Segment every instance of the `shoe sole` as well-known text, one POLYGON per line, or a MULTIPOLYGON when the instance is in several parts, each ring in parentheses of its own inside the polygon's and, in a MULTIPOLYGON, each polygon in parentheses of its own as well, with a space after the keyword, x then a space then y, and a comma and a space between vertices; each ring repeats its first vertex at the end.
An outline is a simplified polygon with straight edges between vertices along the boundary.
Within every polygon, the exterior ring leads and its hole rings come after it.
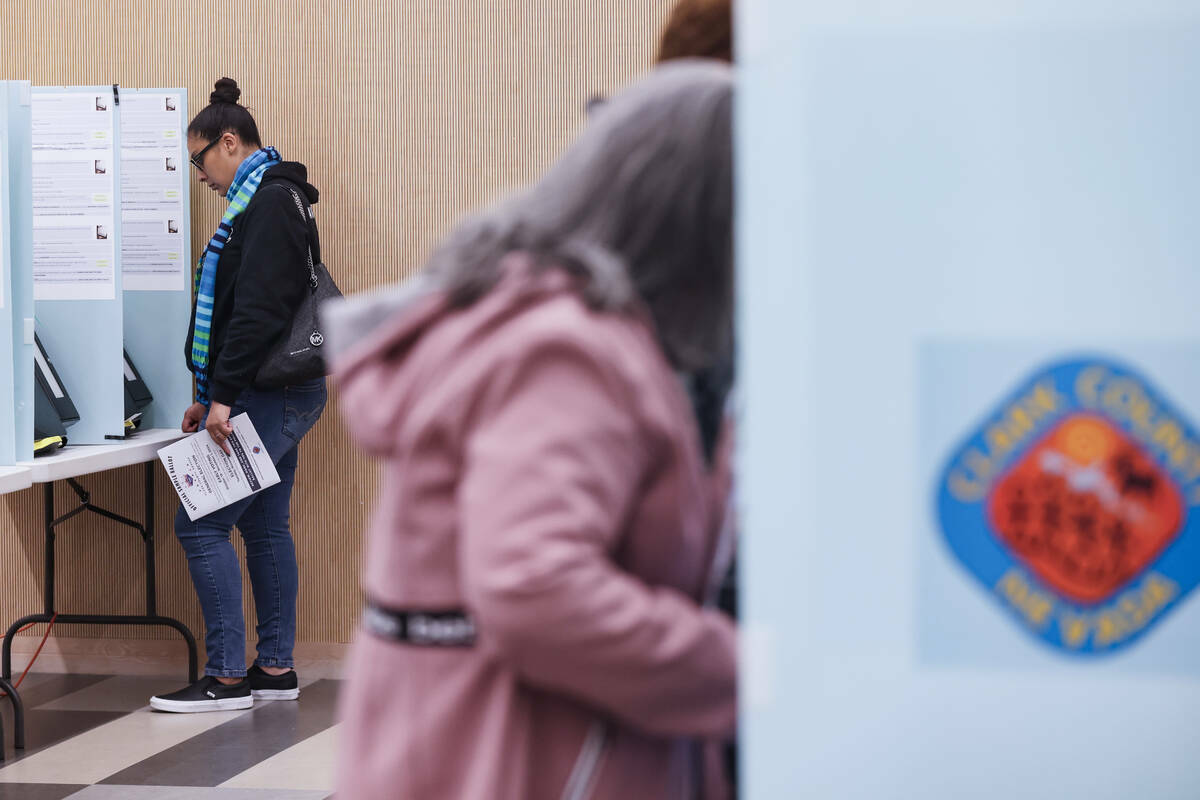
POLYGON ((254 696, 248 696, 202 701, 174 701, 152 696, 150 703, 151 708, 156 710, 177 713, 191 713, 248 709, 252 707, 254 700, 254 696))
POLYGON ((252 695, 254 699, 267 700, 294 700, 298 699, 300 691, 297 687, 292 689, 274 689, 252 690, 252 695))

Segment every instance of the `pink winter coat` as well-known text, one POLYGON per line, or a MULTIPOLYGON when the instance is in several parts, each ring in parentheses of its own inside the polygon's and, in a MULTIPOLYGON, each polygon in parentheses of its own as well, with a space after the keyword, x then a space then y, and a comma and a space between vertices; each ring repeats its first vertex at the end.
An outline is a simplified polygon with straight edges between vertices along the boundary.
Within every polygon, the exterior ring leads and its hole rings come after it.
POLYGON ((334 361, 344 420, 358 445, 383 460, 380 491, 365 543, 364 590, 380 606, 407 610, 464 608, 479 631, 475 646, 442 648, 404 644, 360 632, 354 645, 340 714, 344 722, 337 781, 339 800, 669 800, 696 796, 695 739, 726 737, 735 729, 735 629, 727 617, 701 607, 723 514, 724 472, 706 468, 688 400, 644 319, 589 311, 557 270, 534 275, 522 256, 509 256, 501 284, 470 308, 453 310, 436 293, 417 297, 399 314, 341 309, 336 327, 371 326, 334 361))

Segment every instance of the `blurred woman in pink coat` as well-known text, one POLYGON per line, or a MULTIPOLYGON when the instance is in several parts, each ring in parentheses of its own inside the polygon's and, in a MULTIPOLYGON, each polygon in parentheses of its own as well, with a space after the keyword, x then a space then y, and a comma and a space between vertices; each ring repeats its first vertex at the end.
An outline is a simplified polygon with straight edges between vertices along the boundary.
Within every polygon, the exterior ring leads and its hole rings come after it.
POLYGON ((365 546, 366 612, 349 666, 338 777, 340 800, 674 800, 719 794, 702 762, 703 743, 730 735, 736 719, 735 629, 728 618, 704 605, 722 565, 714 564, 725 517, 727 459, 711 417, 721 403, 692 404, 685 387, 690 378, 730 358, 732 302, 732 79, 727 67, 711 62, 678 62, 661 67, 605 104, 555 166, 536 184, 459 225, 413 282, 329 309, 328 324, 343 417, 358 444, 382 460, 380 492, 365 546))

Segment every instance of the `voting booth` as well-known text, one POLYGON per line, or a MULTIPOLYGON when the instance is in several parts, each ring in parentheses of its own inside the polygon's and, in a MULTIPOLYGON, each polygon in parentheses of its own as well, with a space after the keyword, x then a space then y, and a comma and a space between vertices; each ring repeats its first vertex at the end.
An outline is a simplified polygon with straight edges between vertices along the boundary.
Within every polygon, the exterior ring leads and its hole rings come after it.
POLYGON ((0 355, 0 443, 0 468, 32 456, 33 356, 30 332, 33 316, 32 246, 31 111, 31 87, 28 81, 0 81, 0 355))
POLYGON ((1200 292, 1200 110, 1200 18, 1188 4, 1022 3, 990 4, 821 4, 753 0, 739 5, 739 374, 745 413, 739 428, 744 630, 742 773, 747 798, 1194 798, 1200 790, 1194 747, 1200 728, 1200 329, 1194 307, 1200 292))
POLYGON ((27 81, 0 82, 0 357, 0 491, 17 491, 35 484, 41 489, 45 523, 41 610, 9 621, 0 650, 0 688, 13 708, 14 746, 24 748, 24 715, 12 660, 13 638, 24 628, 38 623, 161 626, 177 630, 186 645, 189 679, 197 676, 197 647, 185 624, 157 612, 154 543, 154 474, 158 450, 181 437, 180 419, 192 400, 192 378, 183 356, 191 308, 191 279, 186 90, 173 88, 133 89, 118 86, 32 87, 27 81), (112 614, 103 609, 59 609, 55 596, 56 527, 84 512, 102 516, 116 527, 137 532, 144 545, 144 614, 112 614), (143 502, 140 521, 105 508, 85 485, 86 478, 99 472, 140 464, 143 502), (56 504, 56 482, 74 494, 74 504, 65 510, 56 504))
POLYGON ((190 222, 186 141, 187 97, 185 89, 133 89, 111 85, 75 87, 32 87, 26 82, 5 82, 3 127, 4 173, 2 246, 4 273, 0 288, 0 350, 13 353, 0 374, 0 429, 0 464, 33 459, 35 441, 63 432, 68 445, 96 445, 123 439, 134 430, 175 426, 191 399, 191 379, 183 355, 190 310, 190 222), (34 431, 39 412, 52 423, 34 431), (62 426, 55 428, 50 409, 57 410, 62 426))

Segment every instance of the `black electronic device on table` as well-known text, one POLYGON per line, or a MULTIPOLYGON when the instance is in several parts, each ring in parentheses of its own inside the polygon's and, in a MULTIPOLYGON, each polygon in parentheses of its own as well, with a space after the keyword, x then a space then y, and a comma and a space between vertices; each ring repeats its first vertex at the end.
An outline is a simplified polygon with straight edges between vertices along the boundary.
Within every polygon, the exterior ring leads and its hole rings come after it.
POLYGON ((35 440, 39 441, 53 437, 65 437, 66 429, 54 405, 53 400, 40 380, 35 388, 35 411, 34 428, 35 440))
POLYGON ((39 337, 35 334, 34 366, 35 380, 35 418, 34 423, 35 455, 51 452, 66 444, 66 428, 78 420, 79 415, 39 337))
POLYGON ((142 419, 142 411, 153 401, 153 396, 132 361, 127 351, 123 351, 124 389, 124 412, 126 420, 125 424, 127 430, 135 430, 140 427, 142 419))

